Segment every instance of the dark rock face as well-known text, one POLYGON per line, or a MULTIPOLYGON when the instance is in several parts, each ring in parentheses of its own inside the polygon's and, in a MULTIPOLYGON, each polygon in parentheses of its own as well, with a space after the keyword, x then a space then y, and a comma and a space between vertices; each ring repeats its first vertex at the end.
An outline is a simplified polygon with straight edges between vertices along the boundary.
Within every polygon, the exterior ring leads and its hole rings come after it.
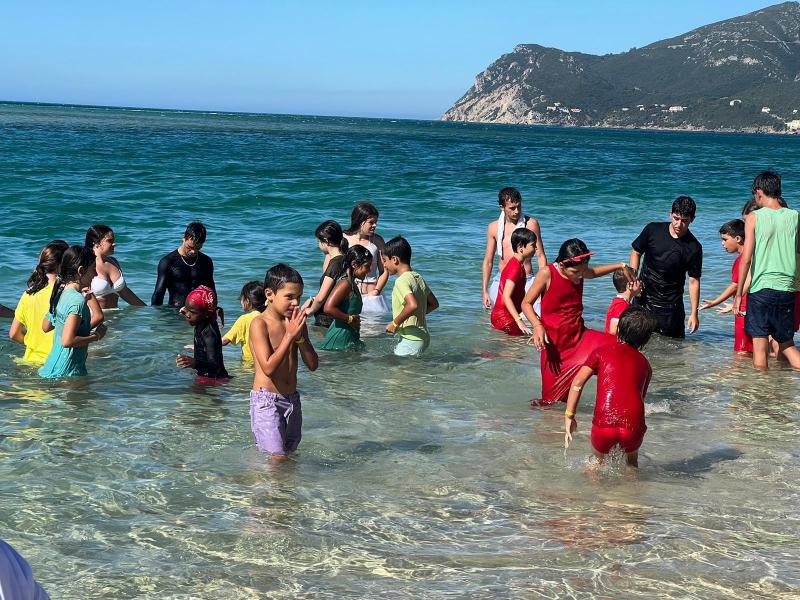
POLYGON ((443 116, 443 120, 527 124, 786 132, 800 129, 800 2, 787 2, 735 18, 702 27, 682 35, 623 53, 600 56, 571 52, 529 44, 519 45, 512 52, 502 56, 477 77, 474 85, 443 116))

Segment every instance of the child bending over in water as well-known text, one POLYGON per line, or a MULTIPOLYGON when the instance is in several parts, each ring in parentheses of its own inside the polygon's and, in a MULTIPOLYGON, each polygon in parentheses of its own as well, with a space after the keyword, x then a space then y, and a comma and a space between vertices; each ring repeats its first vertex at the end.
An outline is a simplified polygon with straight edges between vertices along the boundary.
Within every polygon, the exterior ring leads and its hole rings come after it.
POLYGON ((300 307, 299 302, 303 292, 303 279, 296 270, 284 264, 278 264, 267 271, 264 285, 268 303, 266 309, 252 323, 250 329, 250 347, 255 363, 255 374, 250 399, 251 428, 260 451, 271 454, 276 461, 286 459, 288 453, 296 449, 301 439, 302 411, 297 385, 298 351, 308 369, 314 371, 318 366, 318 355, 309 341, 306 323, 307 315, 300 307))
POLYGON ((321 349, 326 350, 339 350, 360 349, 363 345, 360 339, 360 314, 362 310, 362 296, 356 281, 362 279, 371 267, 372 255, 368 249, 360 245, 355 245, 347 250, 342 264, 344 271, 336 275, 338 282, 326 300, 324 308, 326 314, 333 319, 327 333, 321 349))
POLYGON ((591 442, 594 454, 601 463, 615 445, 620 445, 625 452, 628 466, 638 468, 638 451, 647 428, 644 416, 644 400, 652 375, 650 364, 640 350, 649 340, 658 322, 642 307, 634 306, 625 310, 620 317, 617 328, 617 342, 595 348, 573 380, 569 394, 565 414, 565 448, 569 448, 573 433, 578 428, 575 416, 583 387, 593 374, 597 375, 596 401, 591 432, 591 442))
POLYGON ((526 293, 526 278, 525 264, 537 251, 537 237, 534 232, 526 228, 520 228, 514 230, 511 236, 511 246, 514 253, 502 270, 498 291, 491 315, 491 323, 494 328, 513 336, 532 335, 532 331, 523 321, 521 314, 521 305, 526 293))
POLYGON ((43 378, 54 378, 82 376, 87 375, 86 364, 88 345, 103 338, 107 329, 102 323, 104 319, 103 311, 89 288, 92 278, 96 275, 94 254, 83 246, 76 245, 68 248, 64 253, 59 267, 58 276, 50 296, 49 311, 40 325, 44 332, 55 330, 52 347, 44 364, 37 372, 43 378))
POLYGON ((621 315, 631 304, 632 298, 637 297, 641 294, 642 288, 641 280, 629 281, 625 269, 617 269, 612 276, 614 286, 617 291, 617 295, 612 301, 607 311, 605 325, 605 333, 612 335, 616 335, 618 322, 621 315))
POLYGON ((239 317, 234 324, 222 338, 222 346, 230 344, 242 346, 242 361, 252 361, 252 355, 249 348, 249 327, 252 322, 265 308, 266 298, 263 285, 260 281, 250 281, 244 285, 240 293, 240 304, 245 314, 239 317))
POLYGON ((181 368, 192 368, 196 370, 199 377, 203 380, 227 379, 229 376, 224 366, 222 351, 222 338, 217 321, 218 313, 224 326, 224 314, 222 309, 218 307, 215 292, 206 286, 199 286, 186 297, 185 306, 179 311, 194 328, 194 357, 181 354, 176 357, 176 365, 181 368))

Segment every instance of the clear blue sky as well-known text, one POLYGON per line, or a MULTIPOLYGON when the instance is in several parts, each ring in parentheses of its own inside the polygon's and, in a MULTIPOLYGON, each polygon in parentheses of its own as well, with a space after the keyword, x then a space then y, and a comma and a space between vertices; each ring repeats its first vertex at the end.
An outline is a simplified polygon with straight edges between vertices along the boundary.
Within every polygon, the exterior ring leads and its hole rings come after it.
POLYGON ((184 1, 50 0, 34 1, 8 0, 0 13, 0 100, 330 115, 437 118, 472 85, 475 75, 518 43, 533 43, 589 53, 620 52, 682 33, 699 26, 768 6, 768 0, 508 0, 504 2, 431 0, 369 1, 327 0, 184 1))

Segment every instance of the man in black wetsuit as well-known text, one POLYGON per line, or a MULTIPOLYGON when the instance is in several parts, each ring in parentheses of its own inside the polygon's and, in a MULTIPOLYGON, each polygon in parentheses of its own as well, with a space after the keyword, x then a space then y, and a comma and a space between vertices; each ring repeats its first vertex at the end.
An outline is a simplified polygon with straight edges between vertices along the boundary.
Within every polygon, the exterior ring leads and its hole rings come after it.
POLYGON ((200 251, 206 239, 206 228, 201 222, 192 222, 187 226, 181 246, 161 259, 158 266, 157 280, 151 300, 151 305, 158 306, 163 304, 165 292, 169 292, 169 306, 182 308, 186 298, 191 291, 201 285, 205 285, 215 291, 215 286, 213 278, 213 263, 211 259, 200 251))
POLYGON ((692 334, 699 326, 700 279, 702 270, 702 246, 688 229, 695 217, 696 205, 690 196, 680 196, 673 202, 670 222, 654 222, 647 225, 633 242, 629 265, 635 270, 639 268, 641 256, 646 257, 639 276, 643 283, 643 291, 637 303, 648 309, 658 320, 658 332, 668 337, 684 338, 686 326, 692 334), (683 294, 687 273, 689 280, 689 291, 691 310, 688 323, 684 324, 685 316, 683 294))

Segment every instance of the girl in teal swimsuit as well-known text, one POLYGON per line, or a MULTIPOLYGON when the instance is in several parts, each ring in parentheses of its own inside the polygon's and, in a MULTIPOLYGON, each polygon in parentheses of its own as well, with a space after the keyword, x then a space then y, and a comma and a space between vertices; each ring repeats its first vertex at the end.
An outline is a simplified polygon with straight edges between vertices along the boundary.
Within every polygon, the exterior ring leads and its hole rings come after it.
POLYGON ((326 300, 324 307, 324 312, 333 319, 321 348, 325 350, 340 350, 359 349, 364 346, 360 339, 360 315, 362 308, 362 297, 356 279, 362 279, 369 271, 372 261, 372 255, 368 249, 360 245, 355 245, 347 250, 343 263, 344 271, 337 277, 338 281, 326 300))

